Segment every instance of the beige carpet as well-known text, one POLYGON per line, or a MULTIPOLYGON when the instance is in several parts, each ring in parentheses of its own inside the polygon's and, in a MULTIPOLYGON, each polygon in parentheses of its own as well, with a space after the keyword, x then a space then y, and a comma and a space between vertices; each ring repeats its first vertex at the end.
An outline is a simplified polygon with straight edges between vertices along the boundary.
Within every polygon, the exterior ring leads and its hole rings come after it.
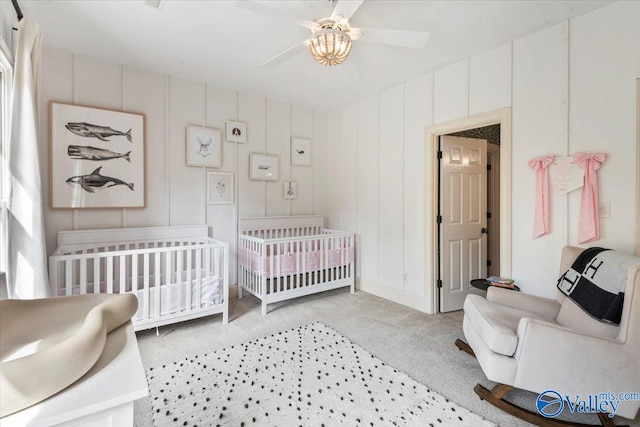
MULTIPOLYGON (((473 392, 474 384, 480 383, 489 388, 495 385, 486 379, 474 358, 458 350, 453 344, 456 338, 463 338, 462 325, 462 312, 434 315, 428 315, 362 292, 351 295, 346 288, 270 305, 270 313, 265 317, 260 316, 260 302, 249 296, 241 300, 230 299, 230 323, 222 326, 220 315, 161 328, 159 338, 153 329, 137 333, 144 365, 146 369, 172 363, 193 355, 209 353, 303 325, 319 321, 329 326, 378 358, 461 406, 500 426, 530 426, 482 401, 473 392)), ((135 402, 135 425, 141 427, 153 426, 151 400, 147 398, 135 402)), ((515 391, 509 394, 510 400, 535 411, 535 394, 515 391)), ((597 417, 580 417, 581 422, 597 423, 597 417)), ((631 425, 640 426, 637 420, 631 425)))

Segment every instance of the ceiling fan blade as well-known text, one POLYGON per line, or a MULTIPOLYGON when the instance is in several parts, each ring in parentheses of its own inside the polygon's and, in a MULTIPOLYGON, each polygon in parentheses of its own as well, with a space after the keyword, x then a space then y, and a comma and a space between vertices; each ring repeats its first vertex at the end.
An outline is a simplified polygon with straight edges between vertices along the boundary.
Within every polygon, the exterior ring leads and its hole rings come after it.
POLYGON ((348 21, 359 8, 365 0, 339 0, 337 4, 332 13, 331 18, 336 19, 334 18, 338 15, 342 16, 348 21))
POLYGON ((265 5, 249 0, 237 0, 234 6, 244 9, 282 21, 285 21, 312 30, 318 26, 315 22, 303 19, 293 14, 287 13, 265 5))
POLYGON ((288 49, 265 62, 261 65, 265 67, 274 67, 286 61, 299 53, 307 48, 307 44, 308 40, 304 40, 304 41, 288 49))
POLYGON ((371 28, 351 28, 352 39, 365 42, 376 43, 420 49, 424 48, 429 38, 429 33, 421 31, 399 30, 371 28))

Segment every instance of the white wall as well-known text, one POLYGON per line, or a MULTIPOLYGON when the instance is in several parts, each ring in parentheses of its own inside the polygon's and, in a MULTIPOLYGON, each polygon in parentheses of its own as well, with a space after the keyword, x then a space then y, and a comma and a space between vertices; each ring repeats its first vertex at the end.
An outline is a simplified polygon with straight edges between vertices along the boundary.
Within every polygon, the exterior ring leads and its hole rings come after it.
POLYGON ((578 191, 566 196, 551 195, 551 234, 537 239, 532 239, 535 175, 526 163, 529 159, 546 154, 565 155, 579 151, 606 152, 609 158, 600 171, 600 198, 611 203, 611 218, 601 220, 601 240, 591 243, 630 252, 635 248, 636 204, 636 100, 635 79, 640 77, 640 26, 636 24, 640 11, 640 2, 619 2, 484 53, 458 62, 364 99, 354 105, 329 113, 329 133, 327 151, 331 160, 327 167, 327 188, 355 187, 356 211, 335 201, 326 205, 331 227, 357 229, 359 246, 358 271, 361 289, 425 311, 431 306, 432 272, 423 264, 425 207, 433 196, 424 186, 424 174, 433 172, 424 161, 424 126, 512 106, 512 275, 525 292, 547 296, 554 296, 561 248, 567 244, 577 244, 577 221, 580 195, 578 191), (358 139, 358 160, 338 156, 353 139, 358 139))
POLYGON ((566 130, 568 123, 568 22, 513 42, 513 132, 513 166, 512 271, 523 291, 553 295, 553 279, 557 276, 559 265, 559 249, 568 242, 567 228, 569 221, 578 219, 567 217, 567 197, 550 193, 550 234, 536 239, 532 238, 533 213, 535 208, 535 172, 528 167, 528 159, 547 154, 564 155, 568 153, 566 130))
MULTIPOLYGON (((425 311, 430 306, 431 272, 424 264, 424 217, 432 196, 424 187, 424 173, 432 173, 430 165, 424 165, 424 126, 506 107, 513 108, 512 274, 526 293, 553 296, 560 249, 564 244, 576 244, 579 191, 564 197, 551 195, 552 234, 532 240, 534 174, 525 163, 531 158, 549 153, 560 155, 582 151, 604 151, 609 157, 600 172, 601 200, 611 204, 611 218, 601 220, 601 240, 593 243, 630 252, 634 250, 636 219, 636 110, 635 78, 640 77, 640 49, 639 2, 619 2, 403 83, 327 114, 267 99, 102 62, 60 50, 45 50, 43 55, 41 129, 43 178, 48 189, 48 99, 144 112, 147 120, 147 208, 91 211, 45 210, 49 253, 55 246, 55 233, 62 229, 204 223, 212 226, 216 237, 235 243, 236 218, 249 215, 319 213, 327 215, 330 226, 358 232, 358 274, 363 289, 425 311), (236 174, 236 204, 231 206, 207 206, 204 201, 205 170, 184 165, 184 132, 188 122, 223 129, 226 119, 237 119, 249 123, 248 144, 224 143, 224 170, 236 174), (250 152, 278 153, 282 168, 279 183, 248 181, 248 156, 250 152), (289 167, 289 136, 311 137, 313 168, 289 167), (282 200, 282 181, 286 178, 298 181, 299 195, 296 201, 282 200)), ((12 9, 8 0, 2 0, 1 37, 11 36, 12 9)))
MULTIPOLYGON (((67 210, 45 210, 45 226, 49 254, 56 248, 56 234, 59 230, 195 224, 206 224, 212 227, 214 237, 230 243, 232 254, 235 250, 237 221, 238 217, 273 215, 310 214, 321 211, 314 209, 314 191, 318 191, 318 209, 323 209, 324 189, 314 183, 314 164, 327 164, 324 148, 327 131, 327 115, 306 107, 299 107, 268 99, 216 88, 208 85, 107 63, 58 49, 45 49, 43 53, 40 139, 45 198, 44 204, 48 207, 49 171, 49 128, 48 101, 53 100, 144 113, 146 118, 146 207, 141 209, 67 210), (223 141, 223 167, 218 169, 185 166, 185 136, 187 123, 224 130, 226 120, 239 120, 248 124, 248 142, 244 145, 223 141), (236 192, 234 205, 206 205, 206 171, 225 171, 234 173, 236 192), (276 182, 252 181, 248 179, 248 164, 251 151, 278 155, 280 163, 280 179, 276 182), (312 139, 312 167, 290 166, 290 139, 292 135, 312 139), (298 182, 298 199, 283 200, 283 180, 290 179, 298 182)), ((235 257, 231 256, 232 283, 235 283, 235 257)))

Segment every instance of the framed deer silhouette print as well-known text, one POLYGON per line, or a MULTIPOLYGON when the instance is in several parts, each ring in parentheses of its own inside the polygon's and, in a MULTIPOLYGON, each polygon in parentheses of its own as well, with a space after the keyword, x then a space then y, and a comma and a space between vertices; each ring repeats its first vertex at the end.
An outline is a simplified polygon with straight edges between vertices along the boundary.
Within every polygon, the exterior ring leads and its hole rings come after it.
POLYGON ((192 166, 218 168, 222 167, 222 154, 221 131, 217 129, 189 125, 187 126, 186 147, 186 162, 188 166, 192 166))

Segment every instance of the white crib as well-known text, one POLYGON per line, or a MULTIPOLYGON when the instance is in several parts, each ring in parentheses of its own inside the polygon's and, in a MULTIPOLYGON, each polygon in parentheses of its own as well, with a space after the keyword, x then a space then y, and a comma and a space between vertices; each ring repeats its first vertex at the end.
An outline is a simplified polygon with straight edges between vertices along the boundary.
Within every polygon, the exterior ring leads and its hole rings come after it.
POLYGON ((227 243, 209 238, 207 226, 176 226, 166 227, 66 231, 58 232, 58 248, 49 259, 49 277, 52 294, 57 296, 94 293, 133 293, 138 297, 139 309, 132 319, 135 330, 146 329, 218 313, 222 313, 224 325, 228 322, 229 251, 227 243))
POLYGON ((355 274, 354 266, 355 252, 355 243, 354 234, 349 232, 323 229, 323 216, 289 216, 291 217, 240 218, 240 231, 238 243, 238 297, 242 298, 243 289, 262 300, 262 316, 267 315, 267 304, 347 286, 354 292, 355 274))

